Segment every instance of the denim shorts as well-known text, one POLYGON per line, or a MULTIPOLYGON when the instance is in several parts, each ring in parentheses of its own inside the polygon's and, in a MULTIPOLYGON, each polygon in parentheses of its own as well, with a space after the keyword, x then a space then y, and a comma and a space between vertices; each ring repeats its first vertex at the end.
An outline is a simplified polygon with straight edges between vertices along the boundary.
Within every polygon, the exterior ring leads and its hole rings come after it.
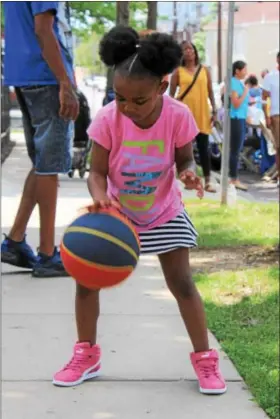
POLYGON ((74 122, 63 120, 59 115, 60 102, 59 101, 59 85, 41 85, 43 86, 19 87, 15 89, 20 108, 22 112, 24 130, 28 154, 31 160, 37 174, 44 175, 67 173, 71 170, 72 162, 72 144, 74 133, 74 122))

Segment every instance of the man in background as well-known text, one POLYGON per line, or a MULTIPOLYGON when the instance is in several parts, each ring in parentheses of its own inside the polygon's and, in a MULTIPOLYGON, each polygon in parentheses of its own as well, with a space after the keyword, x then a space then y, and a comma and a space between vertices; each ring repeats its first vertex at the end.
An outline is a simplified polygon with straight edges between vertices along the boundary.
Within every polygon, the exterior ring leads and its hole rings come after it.
POLYGON ((26 179, 21 200, 13 226, 1 246, 1 261, 15 266, 32 269, 34 277, 50 277, 66 275, 59 253, 55 245, 55 221, 58 186, 58 174, 70 172, 71 166, 71 145, 73 136, 74 122, 78 115, 79 106, 74 86, 74 78, 69 8, 66 2, 30 1, 11 1, 4 3, 5 25, 5 44, 4 81, 6 85, 14 86, 22 113, 27 150, 32 163, 32 167, 26 179), (27 225, 36 204, 39 206, 40 224, 40 242, 37 256, 25 240, 27 225))
POLYGON ((278 172, 278 188, 279 186, 280 164, 280 131, 279 127, 280 123, 280 117, 279 94, 279 80, 280 72, 279 74, 280 66, 280 52, 278 52, 277 57, 277 68, 266 75, 264 79, 263 88, 263 102, 264 100, 263 109, 265 114, 266 122, 267 127, 270 128, 273 134, 276 153, 276 164, 278 172), (270 113, 267 105, 267 99, 270 98, 270 113))

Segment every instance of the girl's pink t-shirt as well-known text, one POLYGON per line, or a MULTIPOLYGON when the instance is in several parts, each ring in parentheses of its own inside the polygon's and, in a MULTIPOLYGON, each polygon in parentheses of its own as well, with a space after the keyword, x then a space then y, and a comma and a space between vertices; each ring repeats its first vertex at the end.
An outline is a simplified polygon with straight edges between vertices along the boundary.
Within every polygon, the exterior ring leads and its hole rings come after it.
POLYGON ((110 152, 109 157, 108 192, 109 197, 113 198, 121 204, 122 212, 128 216, 134 224, 138 232, 148 230, 161 225, 176 217, 183 209, 183 205, 181 195, 176 178, 175 163, 175 150, 193 141, 198 132, 194 118, 187 106, 165 95, 163 99, 163 107, 160 117, 150 129, 142 129, 138 127, 128 118, 118 111, 116 103, 112 102, 100 110, 88 130, 89 137, 110 152))

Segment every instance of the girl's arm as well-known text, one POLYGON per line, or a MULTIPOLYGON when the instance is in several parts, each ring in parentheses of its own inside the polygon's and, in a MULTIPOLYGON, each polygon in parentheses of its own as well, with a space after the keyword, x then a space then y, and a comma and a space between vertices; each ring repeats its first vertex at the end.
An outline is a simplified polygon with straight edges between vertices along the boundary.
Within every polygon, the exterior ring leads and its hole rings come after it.
POLYGON ((193 154, 193 147, 192 143, 188 143, 182 147, 175 149, 175 161, 179 178, 185 184, 185 189, 192 190, 196 190, 198 198, 202 198, 204 194, 203 187, 201 180, 196 174, 196 167, 193 154))
POLYGON ((94 142, 92 148, 91 160, 91 164, 90 171, 87 183, 90 194, 94 201, 99 201, 108 200, 107 193, 107 179, 109 168, 109 151, 100 145, 94 142))
POLYGON ((170 90, 169 95, 172 97, 174 97, 178 86, 179 84, 179 73, 177 68, 173 73, 171 77, 170 86, 170 90))
POLYGON ((182 147, 178 148, 175 149, 175 162, 177 170, 178 175, 185 171, 190 171, 194 173, 196 173, 196 166, 193 154, 193 144, 190 142, 182 147))

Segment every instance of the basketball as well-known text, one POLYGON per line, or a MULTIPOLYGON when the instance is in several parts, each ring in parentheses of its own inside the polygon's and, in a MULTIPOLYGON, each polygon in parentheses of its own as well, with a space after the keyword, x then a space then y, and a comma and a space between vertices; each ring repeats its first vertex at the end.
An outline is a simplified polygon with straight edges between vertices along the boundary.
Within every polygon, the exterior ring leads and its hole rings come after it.
POLYGON ((81 215, 71 223, 66 230, 63 237, 61 245, 61 257, 65 268, 69 275, 73 277, 79 284, 89 289, 101 289, 115 286, 128 278, 136 266, 139 258, 140 250, 140 245, 137 233, 130 221, 116 210, 110 209, 103 209, 96 212, 91 212, 81 215))

